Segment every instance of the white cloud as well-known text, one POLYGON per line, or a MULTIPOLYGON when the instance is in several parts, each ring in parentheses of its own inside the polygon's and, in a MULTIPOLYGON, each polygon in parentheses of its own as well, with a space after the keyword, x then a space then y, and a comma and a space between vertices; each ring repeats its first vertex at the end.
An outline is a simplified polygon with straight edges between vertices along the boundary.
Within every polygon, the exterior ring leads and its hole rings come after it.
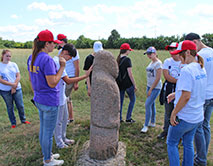
POLYGON ((197 16, 206 17, 213 18, 213 14, 212 9, 213 9, 213 5, 207 4, 201 4, 197 5, 193 8, 187 12, 188 15, 196 17, 197 16))
POLYGON ((18 19, 19 17, 15 14, 11 15, 10 17, 14 19, 18 19))
POLYGON ((63 8, 60 4, 56 5, 47 5, 46 3, 42 2, 33 2, 32 4, 28 5, 27 9, 28 8, 30 10, 34 9, 38 9, 44 11, 55 10, 59 10, 59 11, 63 10, 63 8))

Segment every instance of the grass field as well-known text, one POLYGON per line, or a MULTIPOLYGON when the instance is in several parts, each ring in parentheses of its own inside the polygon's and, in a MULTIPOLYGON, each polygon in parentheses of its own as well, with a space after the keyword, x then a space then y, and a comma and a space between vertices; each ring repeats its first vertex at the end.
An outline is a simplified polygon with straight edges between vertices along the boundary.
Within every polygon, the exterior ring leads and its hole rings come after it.
MULTIPOLYGON (((39 118, 37 109, 31 104, 30 100, 32 97, 32 93, 30 90, 30 85, 28 79, 27 67, 26 62, 28 57, 31 53, 31 50, 21 49, 11 49, 12 53, 12 60, 18 64, 21 74, 21 81, 24 97, 25 111, 27 119, 31 122, 31 125, 21 125, 16 109, 15 112, 17 119, 17 126, 15 129, 11 129, 10 123, 7 114, 5 105, 2 98, 0 96, 0 139, 1 137, 0 146, 0 166, 42 166, 42 156, 38 138, 39 132, 39 118)), ((143 55, 143 51, 139 50, 136 50, 130 54, 133 66, 133 74, 135 78, 138 90, 136 94, 137 97, 135 106, 133 112, 133 117, 136 121, 136 123, 130 125, 123 123, 120 128, 120 141, 122 141, 126 144, 127 148, 126 162, 128 166, 164 166, 168 165, 168 159, 165 141, 160 141, 155 137, 162 131, 164 112, 164 107, 159 104, 158 100, 156 100, 157 113, 156 114, 156 127, 149 130, 147 134, 141 134, 140 131, 145 118, 145 110, 144 106, 146 97, 145 93, 146 87, 146 74, 145 69, 149 61, 147 57, 143 55)), ((84 81, 79 83, 79 90, 73 93, 74 112, 75 120, 67 129, 67 137, 75 139, 76 143, 69 148, 60 150, 56 148, 55 143, 53 145, 53 153, 60 153, 61 157, 65 162, 64 166, 71 166, 75 165, 80 150, 84 142, 89 139, 90 113, 90 101, 86 91, 84 81)), ((92 50, 90 49, 79 49, 81 74, 83 74, 83 65, 85 58, 92 50)), ((209 149, 208 158, 208 164, 209 166, 213 165, 213 135, 212 138, 209 149)), ((162 62, 169 56, 168 52, 163 51, 159 51, 158 54, 162 62)), ((125 116, 129 100, 126 98, 124 102, 124 111, 123 116, 125 116)), ((119 50, 109 50, 117 57, 119 50)), ((182 157, 182 145, 180 147, 181 159, 182 157)), ((57 55, 57 49, 51 55, 57 55)), ((213 129, 213 120, 211 120, 211 126, 213 129)))

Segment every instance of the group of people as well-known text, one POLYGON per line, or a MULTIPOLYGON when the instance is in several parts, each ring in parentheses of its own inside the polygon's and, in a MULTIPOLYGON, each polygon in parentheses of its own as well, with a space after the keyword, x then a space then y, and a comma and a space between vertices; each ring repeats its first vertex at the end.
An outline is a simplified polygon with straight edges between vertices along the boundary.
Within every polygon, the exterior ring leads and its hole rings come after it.
MULTIPOLYGON (((158 140, 167 138, 167 148, 170 165, 180 165, 178 146, 181 139, 184 148, 183 165, 189 166, 198 165, 202 166, 207 164, 207 154, 211 136, 210 123, 210 119, 213 106, 213 81, 211 76, 213 73, 213 49, 203 44, 198 34, 192 33, 186 35, 185 40, 179 43, 174 42, 164 48, 171 54, 171 57, 166 59, 163 64, 158 57, 156 49, 151 45, 144 54, 151 60, 146 68, 147 78, 147 84, 145 108, 145 122, 140 132, 146 133, 149 127, 155 127, 156 123, 156 115, 155 100, 160 95, 161 102, 165 107, 164 123, 163 132, 158 136, 158 140), (165 79, 162 87, 161 78, 162 72, 165 79), (196 156, 194 153, 193 142, 195 142, 196 152, 196 156)), ((73 106, 71 98, 71 93, 72 89, 77 90, 79 81, 86 79, 86 86, 89 97, 91 93, 92 79, 92 66, 95 54, 103 49, 101 41, 96 41, 93 46, 94 52, 86 57, 83 69, 86 73, 79 77, 79 56, 78 52, 73 44, 69 44, 66 36, 63 34, 56 35, 58 40, 54 40, 52 32, 48 30, 45 30, 40 32, 34 40, 34 45, 32 55, 30 55, 27 62, 29 74, 29 78, 34 95, 34 102, 39 111, 40 123, 40 128, 39 139, 42 150, 44 166, 61 165, 65 162, 58 159, 61 155, 52 153, 53 134, 58 148, 66 148, 75 141, 67 138, 66 133, 67 124, 74 120, 73 111, 73 106), (58 43, 59 54, 53 58, 48 55, 55 47, 58 43)), ((15 63, 10 61, 12 53, 8 50, 3 50, 0 65, 0 94, 6 103, 8 115, 11 123, 12 128, 16 128, 16 120, 14 115, 13 100, 18 110, 21 122, 25 124, 31 124, 25 118, 22 92, 20 82, 20 71, 15 63)), ((132 64, 131 60, 128 56, 133 50, 128 43, 123 43, 120 48, 120 52, 117 58, 119 71, 119 75, 116 80, 120 91, 120 122, 123 123, 122 112, 125 93, 126 92, 130 100, 126 116, 125 123, 133 123, 136 121, 132 119, 132 113, 135 105, 137 88, 132 71, 132 64)))

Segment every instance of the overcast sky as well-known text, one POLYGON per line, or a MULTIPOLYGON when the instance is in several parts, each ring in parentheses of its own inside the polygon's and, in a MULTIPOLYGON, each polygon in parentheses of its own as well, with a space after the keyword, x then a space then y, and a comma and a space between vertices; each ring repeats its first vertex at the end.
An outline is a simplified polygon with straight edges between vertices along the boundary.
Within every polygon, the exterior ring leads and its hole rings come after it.
POLYGON ((121 36, 126 38, 147 36, 148 37, 156 37, 160 35, 168 36, 175 35, 180 35, 191 32, 195 32, 201 35, 208 33, 213 33, 213 0, 74 0, 47 0, 43 1, 27 0, 5 0, 1 2, 1 8, 0 37, 5 39, 24 42, 33 40, 41 30, 48 29, 53 32, 54 36, 56 37, 58 33, 63 33, 70 39, 76 39, 81 35, 95 40, 103 38, 107 39, 113 29, 117 30, 121 36))

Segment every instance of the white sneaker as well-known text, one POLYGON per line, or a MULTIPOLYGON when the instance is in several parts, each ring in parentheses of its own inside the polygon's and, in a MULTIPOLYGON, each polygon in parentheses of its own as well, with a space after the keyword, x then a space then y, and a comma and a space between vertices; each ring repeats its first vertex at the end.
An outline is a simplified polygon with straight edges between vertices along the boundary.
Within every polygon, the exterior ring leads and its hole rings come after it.
POLYGON ((149 123, 148 126, 151 127, 155 127, 157 125, 154 123, 149 123))
POLYGON ((64 161, 65 160, 56 160, 52 158, 50 162, 48 163, 47 164, 44 160, 43 164, 44 162, 44 166, 59 166, 63 165, 64 161))
POLYGON ((146 133, 148 131, 148 127, 146 126, 144 126, 141 130, 142 133, 146 133))
POLYGON ((64 144, 60 146, 57 146, 57 148, 61 149, 68 148, 70 147, 66 144, 64 144))
POLYGON ((52 154, 51 157, 55 158, 53 159, 58 159, 60 156, 60 154, 56 153, 57 154, 52 154))
POLYGON ((75 141, 74 140, 65 138, 64 142, 68 145, 71 145, 75 143, 75 141))

